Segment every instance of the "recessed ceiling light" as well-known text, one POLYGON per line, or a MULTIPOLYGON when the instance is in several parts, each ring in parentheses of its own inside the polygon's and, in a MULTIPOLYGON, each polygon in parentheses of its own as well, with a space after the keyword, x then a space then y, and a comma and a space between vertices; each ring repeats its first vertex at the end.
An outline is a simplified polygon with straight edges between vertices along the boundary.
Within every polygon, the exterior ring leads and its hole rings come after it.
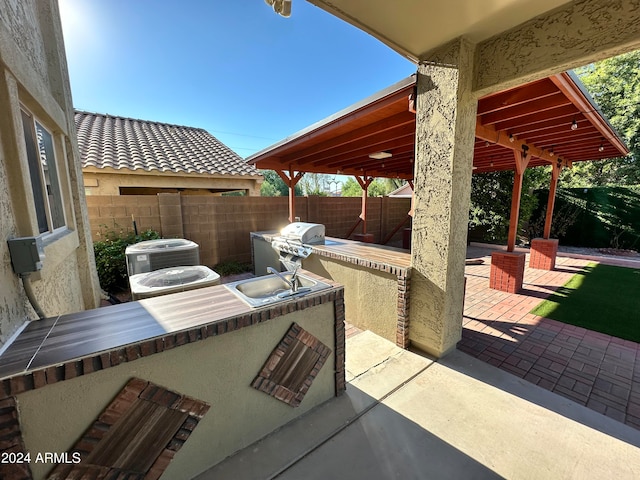
POLYGON ((381 152, 376 152, 369 155, 370 158, 379 160, 392 157, 392 153, 387 151, 379 151, 381 152))

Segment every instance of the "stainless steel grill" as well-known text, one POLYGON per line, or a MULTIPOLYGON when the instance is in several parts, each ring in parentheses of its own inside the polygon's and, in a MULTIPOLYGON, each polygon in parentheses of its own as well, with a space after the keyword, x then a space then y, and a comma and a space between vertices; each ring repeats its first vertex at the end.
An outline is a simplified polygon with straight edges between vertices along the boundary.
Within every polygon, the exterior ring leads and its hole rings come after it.
POLYGON ((293 222, 281 230, 280 235, 272 239, 271 245, 273 249, 279 252, 281 263, 285 266, 287 270, 292 270, 295 265, 301 265, 301 258, 306 258, 312 253, 312 245, 323 245, 325 242, 325 226, 321 224, 308 223, 304 222, 293 222))

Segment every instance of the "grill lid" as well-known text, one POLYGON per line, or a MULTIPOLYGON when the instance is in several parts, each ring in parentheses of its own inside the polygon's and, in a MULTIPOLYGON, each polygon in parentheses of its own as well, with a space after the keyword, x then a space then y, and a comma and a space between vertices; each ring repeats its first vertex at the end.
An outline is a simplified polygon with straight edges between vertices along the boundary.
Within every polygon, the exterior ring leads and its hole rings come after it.
POLYGON ((281 230, 281 236, 290 241, 293 241, 308 245, 323 245, 325 242, 325 226, 321 224, 308 223, 304 222, 292 222, 281 230))

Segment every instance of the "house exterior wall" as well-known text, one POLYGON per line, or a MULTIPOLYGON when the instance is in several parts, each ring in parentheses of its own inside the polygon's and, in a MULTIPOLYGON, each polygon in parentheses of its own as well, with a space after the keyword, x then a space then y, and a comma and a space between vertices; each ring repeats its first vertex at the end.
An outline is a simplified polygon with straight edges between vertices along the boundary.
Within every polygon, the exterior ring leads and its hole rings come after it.
POLYGON ((16 237, 41 235, 44 245, 45 257, 43 270, 30 276, 35 296, 45 314, 51 316, 95 307, 99 300, 99 290, 83 190, 78 181, 81 177, 69 83, 57 2, 53 0, 27 0, 19 2, 0 0, 0 103, 2 110, 0 117, 0 299, 0 346, 26 321, 36 317, 28 302, 19 278, 13 271, 6 239, 16 237), (51 133, 59 178, 60 190, 66 226, 44 234, 39 232, 20 109, 27 111, 51 133))
POLYGON ((209 189, 240 190, 246 191, 248 196, 259 196, 262 177, 247 177, 240 176, 218 177, 200 174, 167 174, 159 172, 140 172, 129 170, 119 171, 107 168, 103 169, 93 168, 83 168, 84 186, 86 195, 120 195, 119 187, 135 187, 167 189, 200 189, 201 191, 192 193, 203 195, 209 194, 209 189))

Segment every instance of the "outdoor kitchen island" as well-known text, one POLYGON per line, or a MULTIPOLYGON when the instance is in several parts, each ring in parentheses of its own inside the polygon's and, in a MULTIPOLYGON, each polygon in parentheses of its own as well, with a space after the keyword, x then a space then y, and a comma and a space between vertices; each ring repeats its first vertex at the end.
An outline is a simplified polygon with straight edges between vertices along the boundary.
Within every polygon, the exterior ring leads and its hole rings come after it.
MULTIPOLYGON (((300 261, 303 269, 344 285, 345 320, 359 328, 369 330, 405 349, 409 346, 409 310, 410 266, 411 256, 408 251, 376 244, 367 243, 331 237, 326 237, 324 245, 310 245, 312 254, 300 261)), ((271 246, 272 240, 278 236, 280 232, 271 231, 267 232, 251 232, 251 238, 253 262, 256 275, 263 275, 267 273, 267 267, 280 268, 279 254, 271 246)))
POLYGON ((345 388, 343 287, 307 272, 300 272, 309 281, 322 282, 323 289, 289 297, 254 309, 234 294, 230 284, 198 289, 29 322, 0 355, 0 418, 5 426, 0 449, 22 459, 30 453, 32 463, 0 464, 0 478, 45 478, 54 467, 54 478, 98 478, 99 474, 112 479, 120 472, 134 472, 140 478, 191 478, 316 406, 343 392, 345 388), (45 452, 68 453, 69 463, 35 462, 36 454, 45 452))

